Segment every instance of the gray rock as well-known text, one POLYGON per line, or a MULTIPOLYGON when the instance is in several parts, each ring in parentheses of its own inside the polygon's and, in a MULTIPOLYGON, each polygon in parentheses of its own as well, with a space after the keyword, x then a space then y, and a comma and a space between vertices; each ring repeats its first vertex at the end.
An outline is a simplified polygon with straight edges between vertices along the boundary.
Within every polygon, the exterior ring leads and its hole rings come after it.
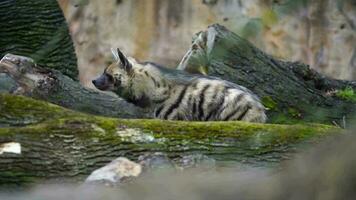
POLYGON ((107 165, 92 172, 89 176, 85 181, 85 183, 103 183, 106 185, 110 186, 114 186, 119 184, 130 180, 140 175, 142 171, 142 169, 141 165, 134 162, 124 157, 120 157, 107 164, 107 165))
POLYGON ((214 169, 216 164, 214 159, 202 154, 191 154, 193 155, 188 155, 184 156, 176 161, 177 167, 181 169, 193 168, 206 169, 214 169))
POLYGON ((147 153, 143 155, 139 156, 138 161, 141 165, 143 167, 144 171, 150 171, 150 172, 154 171, 171 170, 175 170, 174 163, 170 160, 166 154, 160 152, 156 152, 154 153, 147 153))

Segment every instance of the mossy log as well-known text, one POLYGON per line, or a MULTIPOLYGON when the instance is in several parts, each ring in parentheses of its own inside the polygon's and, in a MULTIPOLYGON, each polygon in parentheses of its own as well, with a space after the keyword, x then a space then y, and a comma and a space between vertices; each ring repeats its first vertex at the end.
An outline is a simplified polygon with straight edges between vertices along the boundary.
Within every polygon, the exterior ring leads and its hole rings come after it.
POLYGON ((356 103, 338 97, 335 93, 335 91, 351 88, 356 92, 356 81, 351 81, 333 80, 318 73, 305 64, 295 62, 295 63, 278 60, 268 55, 254 46, 246 40, 233 33, 222 26, 216 24, 211 26, 206 30, 196 34, 191 47, 182 60, 178 68, 193 73, 201 73, 219 77, 226 80, 245 86, 257 94, 262 100, 264 104, 268 109, 269 122, 280 123, 293 123, 297 121, 304 121, 325 123, 329 124, 333 122, 341 124, 340 121, 347 120, 353 117, 356 112, 356 103))
POLYGON ((31 99, 27 97, 4 94, 0 94, 0 147, 5 143, 13 142, 21 144, 21 153, 0 153, 0 184, 21 184, 47 180, 76 181, 81 180, 95 169, 103 166, 119 156, 124 156, 136 161, 139 155, 152 152, 161 152, 166 153, 170 159, 178 159, 184 155, 199 154, 206 155, 216 160, 217 165, 222 164, 226 161, 249 165, 266 167, 274 165, 287 158, 305 143, 314 142, 326 136, 339 131, 336 127, 314 124, 294 125, 256 124, 236 121, 230 122, 200 122, 166 121, 147 119, 118 119, 89 115, 73 111, 45 102, 31 99))
POLYGON ((56 69, 66 75, 77 80, 78 76, 77 61, 72 41, 69 32, 68 27, 62 12, 56 0, 38 0, 34 1, 24 0, 1 0, 0 5, 0 59, 6 54, 11 53, 31 57, 37 64, 50 69, 56 69))

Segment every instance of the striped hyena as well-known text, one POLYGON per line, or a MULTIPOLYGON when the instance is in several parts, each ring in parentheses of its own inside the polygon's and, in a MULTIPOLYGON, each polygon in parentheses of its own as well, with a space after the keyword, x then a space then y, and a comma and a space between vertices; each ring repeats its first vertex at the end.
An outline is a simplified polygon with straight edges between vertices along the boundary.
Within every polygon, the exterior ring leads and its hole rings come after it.
POLYGON ((107 67, 102 75, 98 79, 93 80, 93 84, 100 90, 109 90, 114 92, 127 101, 141 107, 152 108, 155 118, 174 120, 205 121, 215 121, 238 120, 262 123, 266 121, 265 109, 258 97, 245 87, 226 81, 214 77, 198 75, 193 75, 183 71, 165 68, 151 62, 140 63, 130 57, 126 58, 119 49, 113 51, 116 62, 107 67))

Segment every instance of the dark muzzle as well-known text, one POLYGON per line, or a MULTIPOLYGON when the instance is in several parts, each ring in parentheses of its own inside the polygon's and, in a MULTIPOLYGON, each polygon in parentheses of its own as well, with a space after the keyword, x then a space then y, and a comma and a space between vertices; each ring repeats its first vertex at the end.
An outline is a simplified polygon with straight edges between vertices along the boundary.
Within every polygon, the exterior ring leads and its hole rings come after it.
POLYGON ((96 79, 92 81, 92 82, 96 88, 98 88, 100 90, 104 90, 104 91, 109 89, 113 86, 113 82, 114 82, 112 77, 106 74, 104 74, 102 75, 96 79))

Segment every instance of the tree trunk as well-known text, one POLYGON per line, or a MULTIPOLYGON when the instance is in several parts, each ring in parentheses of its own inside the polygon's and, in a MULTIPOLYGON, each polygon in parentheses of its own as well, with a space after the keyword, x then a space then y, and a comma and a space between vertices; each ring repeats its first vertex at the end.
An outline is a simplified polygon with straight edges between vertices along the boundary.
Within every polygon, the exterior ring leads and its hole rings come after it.
POLYGON ((0 94, 0 157, 0 185, 33 183, 37 181, 50 180, 75 181, 81 180, 95 169, 101 167, 117 157, 124 156, 136 161, 139 155, 152 152, 162 152, 172 159, 178 159, 184 155, 201 154, 206 155, 215 160, 218 166, 225 161, 242 164, 267 167, 272 166, 287 158, 305 142, 315 142, 319 139, 337 131, 335 127, 324 125, 288 125, 256 124, 236 121, 228 122, 194 122, 128 119, 114 119, 84 114, 62 108, 46 102, 31 99, 26 97, 0 94), (21 147, 21 153, 12 153, 2 152, 2 148, 9 142, 19 143, 21 147))
POLYGON ((72 78, 73 79, 77 79, 78 75, 77 62, 73 45, 71 38, 69 34, 68 27, 62 12, 56 0, 37 0, 33 1, 25 0, 0 0, 0 57, 2 58, 5 54, 10 53, 27 56, 33 58, 37 64, 50 69, 55 69, 72 78))
POLYGON ((356 81, 347 81, 335 80, 325 77, 311 69, 307 65, 300 63, 294 63, 278 60, 268 55, 256 48, 250 43, 231 32, 224 27, 216 24, 211 26, 205 31, 198 33, 193 40, 191 47, 182 60, 178 68, 193 73, 201 73, 219 77, 226 80, 245 86, 257 94, 262 100, 264 104, 268 109, 269 122, 280 123, 289 123, 297 121, 302 121, 328 123, 336 122, 340 124, 342 120, 351 118, 356 113, 356 103, 351 101, 339 98, 335 93, 348 87, 356 91, 356 81))

